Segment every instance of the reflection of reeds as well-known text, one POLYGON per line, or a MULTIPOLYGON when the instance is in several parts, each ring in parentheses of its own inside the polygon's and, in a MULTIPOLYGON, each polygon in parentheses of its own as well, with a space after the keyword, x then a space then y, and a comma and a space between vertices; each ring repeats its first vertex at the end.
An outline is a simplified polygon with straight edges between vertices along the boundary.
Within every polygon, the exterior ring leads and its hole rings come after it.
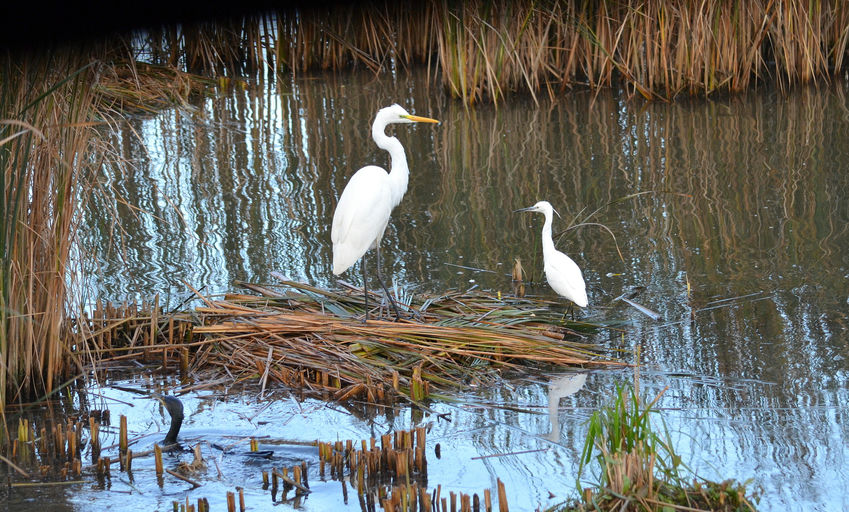
POLYGON ((804 6, 798 2, 753 1, 665 2, 661 0, 611 2, 493 2, 476 0, 457 3, 432 1, 414 5, 333 6, 332 15, 329 8, 303 8, 252 16, 227 22, 194 24, 180 29, 169 27, 147 32, 141 40, 155 62, 184 65, 191 72, 234 74, 267 70, 301 72, 311 69, 335 69, 361 65, 375 72, 425 62, 440 69, 442 83, 450 94, 472 104, 486 99, 497 101, 508 92, 520 90, 552 94, 582 83, 599 88, 623 83, 632 94, 668 100, 683 92, 709 94, 721 90, 739 91, 770 74, 781 84, 822 80, 843 68, 849 36, 849 9, 841 2, 804 6))
POLYGON ((78 219, 77 200, 82 177, 93 164, 91 113, 96 100, 89 85, 94 79, 95 69, 85 65, 89 60, 68 54, 14 59, 7 54, 0 58, 0 110, 4 119, 0 120, 0 165, 3 194, 0 204, 0 249, 2 253, 0 264, 0 411, 7 401, 54 390, 74 366, 69 356, 65 318, 66 269, 78 219))

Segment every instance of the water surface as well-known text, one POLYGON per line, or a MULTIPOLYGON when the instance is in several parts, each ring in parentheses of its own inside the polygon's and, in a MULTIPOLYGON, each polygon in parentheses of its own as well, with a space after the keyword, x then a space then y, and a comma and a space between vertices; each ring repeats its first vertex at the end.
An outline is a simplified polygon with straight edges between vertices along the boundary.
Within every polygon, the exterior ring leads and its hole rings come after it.
MULTIPOLYGON (((366 73, 248 84, 196 100, 195 107, 132 120, 113 139, 126 161, 101 180, 90 201, 83 241, 90 256, 85 293, 114 300, 150 298, 155 292, 172 305, 191 295, 184 282, 211 294, 235 290, 234 281, 273 282, 272 271, 323 287, 337 286, 331 270, 330 227, 334 205, 349 176, 365 163, 388 167, 387 156, 370 141, 369 126, 377 109, 397 101, 415 114, 438 118, 443 124, 391 127, 405 146, 411 169, 410 186, 383 239, 384 272, 400 285, 417 291, 476 287, 509 292, 512 262, 519 257, 534 281, 541 281, 540 215, 511 213, 545 198, 559 211, 555 233, 581 221, 604 224, 612 233, 593 225, 567 230, 556 243, 583 268, 591 306, 579 314, 591 320, 627 319, 625 330, 599 333, 595 342, 641 351, 641 389, 650 396, 668 387, 658 405, 685 461, 705 478, 748 480, 763 491, 762 510, 840 510, 849 507, 849 464, 846 444, 849 299, 849 113, 844 82, 827 89, 801 89, 785 96, 765 89, 736 97, 661 104, 631 102, 614 92, 573 92, 553 102, 514 96, 499 106, 462 107, 417 75, 378 78, 366 73), (656 322, 613 298, 636 287, 645 287, 636 300, 662 315, 656 322)), ((446 461, 430 464, 430 480, 463 491, 481 492, 499 477, 506 482, 512 510, 529 510, 559 502, 572 492, 587 415, 607 400, 615 383, 632 378, 628 372, 591 372, 580 377, 529 375, 502 388, 462 397, 461 405, 435 404, 453 415, 452 423, 436 423, 432 438, 451 448, 446 461), (577 385, 581 388, 549 407, 550 390, 577 385), (543 450, 520 456, 471 459, 476 456, 524 450, 543 450), (517 406, 529 412, 472 406, 484 402, 517 406)), ((316 420, 328 434, 357 439, 412 424, 412 416, 360 420, 332 414, 333 406, 282 401, 268 406, 296 423, 283 422, 291 438, 313 439, 316 420), (294 412, 300 408, 323 411, 318 417, 294 412)), ((88 510, 87 500, 120 500, 123 494, 69 490, 69 508, 88 510)), ((189 408, 266 407, 247 397, 191 402, 189 408)), ((221 436, 194 414, 186 425, 195 435, 221 436)), ((166 509, 171 502, 153 491, 137 499, 166 509)), ((258 427, 235 418, 227 424, 243 433, 258 427)), ((325 502, 313 497, 304 506, 322 511, 325 502)), ((361 283, 356 266, 342 278, 361 283)), ((552 294, 543 284, 529 288, 530 293, 552 294)))

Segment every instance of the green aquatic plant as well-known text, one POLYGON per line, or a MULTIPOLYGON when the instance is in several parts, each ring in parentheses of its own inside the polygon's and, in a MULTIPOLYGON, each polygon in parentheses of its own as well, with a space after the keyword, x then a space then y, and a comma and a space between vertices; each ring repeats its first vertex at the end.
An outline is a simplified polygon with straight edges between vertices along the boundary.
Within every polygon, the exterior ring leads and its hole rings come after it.
POLYGON ((699 478, 686 466, 674 449, 671 437, 662 417, 655 407, 664 392, 659 393, 650 403, 643 400, 634 386, 617 385, 611 403, 594 412, 588 421, 588 430, 581 456, 577 484, 582 500, 560 510, 598 510, 668 511, 684 508, 691 510, 753 511, 756 498, 747 494, 746 484, 729 480, 718 483, 699 478), (598 468, 597 480, 589 485, 582 485, 581 478, 594 460, 598 468), (660 422, 660 430, 653 423, 652 418, 660 422))

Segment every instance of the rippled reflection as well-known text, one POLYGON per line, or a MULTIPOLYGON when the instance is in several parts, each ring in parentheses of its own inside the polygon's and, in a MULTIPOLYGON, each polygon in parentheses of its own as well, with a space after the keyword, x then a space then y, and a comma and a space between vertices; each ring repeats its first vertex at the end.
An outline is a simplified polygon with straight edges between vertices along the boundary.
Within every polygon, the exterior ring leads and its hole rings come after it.
MULTIPOLYGON (((764 90, 731 99, 646 105, 626 102, 614 93, 574 92, 556 102, 536 106, 528 98, 468 110, 427 87, 422 77, 381 79, 365 74, 250 84, 195 101, 194 108, 134 119, 112 136, 118 154, 89 200, 82 242, 91 259, 89 295, 114 300, 160 294, 171 304, 188 295, 187 283, 212 293, 235 289, 235 280, 272 281, 271 271, 322 286, 336 286, 330 270, 329 230, 335 203, 350 174, 367 163, 388 166, 387 156, 370 141, 369 126, 378 108, 397 101, 415 113, 443 120, 439 127, 407 127, 397 134, 406 148, 411 170, 409 192, 395 212, 383 241, 386 269, 401 284, 418 290, 478 286, 509 291, 511 262, 518 256, 537 282, 543 272, 538 219, 510 213, 545 198, 564 216, 555 220, 555 233, 580 220, 605 224, 617 238, 592 225, 566 231, 556 243, 583 268, 590 300, 589 318, 628 318, 632 324, 623 332, 601 333, 597 341, 627 348, 641 347, 646 393, 670 387, 659 405, 669 410, 669 425, 698 468, 719 477, 753 478, 767 490, 767 509, 796 503, 846 505, 847 457, 847 304, 849 300, 849 118, 844 83, 825 90, 802 89, 787 97, 764 90), (656 323, 613 298, 636 285, 646 289, 636 300, 662 315, 656 323)), ((516 427, 543 438, 553 434, 546 415, 529 420, 500 411, 481 414, 478 441, 520 450, 521 441, 503 434, 516 427), (487 430, 488 421, 511 426, 505 430, 487 430)), ((589 408, 598 406, 620 376, 589 376, 586 386, 571 398, 589 408)), ((543 407, 549 402, 543 385, 525 390, 500 390, 504 403, 529 401, 543 407)), ((580 417, 571 423, 561 415, 559 443, 579 451, 582 440, 580 417)), ((356 267, 342 278, 360 283, 356 267)), ((551 294, 543 282, 528 292, 551 294)))
POLYGON ((548 414, 551 425, 551 430, 546 437, 549 440, 555 442, 559 441, 560 433, 560 422, 559 418, 560 404, 561 399, 571 396, 578 392, 586 384, 587 373, 568 373, 566 374, 552 376, 548 385, 548 414))

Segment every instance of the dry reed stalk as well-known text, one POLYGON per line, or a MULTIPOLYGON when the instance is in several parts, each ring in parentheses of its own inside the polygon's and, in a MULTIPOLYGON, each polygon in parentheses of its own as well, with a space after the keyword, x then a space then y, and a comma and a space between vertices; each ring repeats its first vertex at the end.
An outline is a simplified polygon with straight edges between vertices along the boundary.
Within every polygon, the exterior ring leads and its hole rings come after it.
POLYGON ((97 161, 93 157, 98 138, 93 133, 94 113, 98 105, 92 86, 97 80, 97 67, 89 64, 89 54, 59 52, 49 55, 12 56, 8 53, 0 56, 0 146, 0 171, 2 178, 0 245, 3 254, 0 264, 0 412, 6 403, 28 396, 49 393, 80 364, 67 348, 73 342, 65 317, 67 297, 66 270, 79 216, 76 202, 85 178, 97 161))
POLYGON ((296 74, 315 69, 337 69, 362 66, 376 73, 426 62, 441 71, 441 80, 448 93, 468 103, 501 100, 507 92, 523 90, 534 96, 545 89, 551 95, 580 83, 595 88, 624 84, 630 93, 648 98, 669 100, 682 93, 709 94, 720 90, 739 91, 764 78, 768 65, 781 85, 827 79, 845 67, 849 32, 849 9, 844 2, 776 2, 765 0, 743 1, 667 2, 660 0, 628 0, 621 2, 562 2, 522 0, 516 2, 475 0, 457 3, 434 1, 414 5, 384 4, 300 8, 247 16, 243 19, 152 30, 133 40, 142 44, 152 61, 169 66, 181 65, 187 71, 225 76, 287 71, 296 74))
POLYGON ((506 491, 505 487, 503 483, 500 479, 497 479, 497 490, 499 506, 499 512, 509 512, 509 508, 506 496, 506 491))
MULTIPOLYGON (((214 342, 215 350, 204 353, 205 364, 236 375, 250 373, 276 380, 286 385, 333 391, 338 399, 363 396, 372 401, 386 391, 397 389, 417 402, 426 398, 432 385, 439 390, 462 387, 467 378, 482 384, 493 377, 486 368, 519 368, 526 364, 619 366, 618 361, 602 357, 592 345, 568 341, 544 323, 544 317, 529 317, 528 311, 512 306, 510 312, 491 308, 491 298, 456 294, 428 300, 423 323, 374 321, 364 324, 354 319, 335 316, 326 311, 345 312, 344 302, 356 304, 363 299, 350 291, 349 295, 328 292, 319 296, 333 300, 310 300, 299 294, 279 295, 260 298, 241 295, 215 301, 207 299, 208 305, 196 309, 204 324, 194 328, 194 333, 214 342)), ((316 290, 302 284, 304 290, 316 290)))
POLYGON ((162 453, 160 445, 155 443, 154 448, 155 466, 155 470, 157 475, 162 475, 163 471, 162 453))

